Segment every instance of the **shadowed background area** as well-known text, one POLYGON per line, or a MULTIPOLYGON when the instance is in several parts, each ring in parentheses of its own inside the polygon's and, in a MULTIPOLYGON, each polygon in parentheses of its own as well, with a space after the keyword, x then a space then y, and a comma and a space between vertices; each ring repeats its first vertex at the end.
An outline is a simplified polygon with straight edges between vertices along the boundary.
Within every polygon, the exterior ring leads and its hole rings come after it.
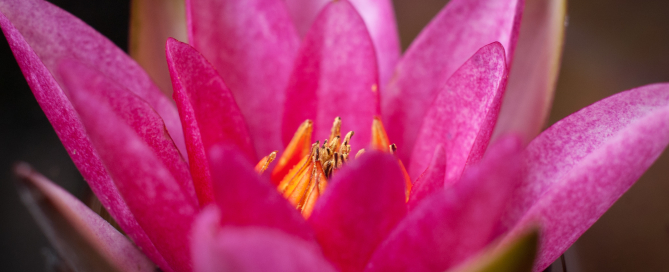
MULTIPOLYGON (((582 0, 569 2, 568 10, 569 18, 561 71, 549 125, 582 108, 612 94, 634 87, 657 82, 669 82, 669 17, 665 14, 669 9, 669 1, 582 0)), ((85 201, 90 191, 71 161, 31 93, 3 37, 0 46, 0 221, 0 271, 45 271, 48 262, 55 254, 20 201, 12 180, 11 165, 18 160, 29 162, 39 171, 81 199, 85 201)), ((655 164, 566 254, 568 271, 669 271, 669 166, 669 151, 665 153, 655 164)), ((127 36, 129 3, 125 1, 106 1, 63 0, 51 2, 72 13, 109 38, 121 48, 127 49, 127 36)), ((394 3, 402 41, 402 49, 406 49, 418 33, 447 2, 443 0, 399 1, 394 3)))

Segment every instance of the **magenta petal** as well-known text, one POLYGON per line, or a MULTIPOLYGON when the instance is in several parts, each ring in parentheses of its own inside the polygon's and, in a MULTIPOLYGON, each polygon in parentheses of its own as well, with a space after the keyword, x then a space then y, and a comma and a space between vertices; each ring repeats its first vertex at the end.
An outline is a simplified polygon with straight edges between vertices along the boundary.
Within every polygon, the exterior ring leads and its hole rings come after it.
MULTIPOLYGON (((400 55, 400 45, 396 21, 392 3, 390 0, 350 0, 350 2, 355 8, 363 19, 373 41, 377 55, 379 70, 380 82, 383 86, 389 81, 400 55)), ((321 10, 331 0, 286 0, 287 7, 301 36, 305 35, 321 10)))
POLYGON ((225 225, 248 226, 258 226, 274 228, 301 238, 307 241, 314 241, 314 234, 300 213, 285 199, 279 193, 266 177, 262 177, 254 171, 253 165, 235 149, 217 146, 209 150, 208 154, 216 203, 221 211, 221 224, 225 225))
POLYGON ((282 130, 283 142, 287 144, 300 124, 307 119, 314 120, 314 139, 320 140, 329 138, 332 123, 337 116, 342 118, 342 132, 355 131, 355 137, 353 153, 369 144, 371 137, 371 129, 373 118, 378 115, 378 77, 376 59, 373 44, 362 19, 348 1, 336 1, 327 5, 316 20, 305 38, 295 63, 295 67, 288 86, 282 130))
POLYGON ((183 191, 186 192, 191 201, 196 201, 194 188, 188 165, 179 152, 165 128, 164 122, 160 117, 145 101, 118 85, 113 81, 96 71, 76 61, 70 60, 64 60, 59 65, 58 71, 65 90, 69 92, 85 92, 108 104, 117 116, 132 128, 137 135, 149 146, 154 153, 168 169, 172 175, 181 186, 183 191))
POLYGON ((409 169, 410 176, 414 179, 425 170, 430 162, 430 157, 425 154, 432 154, 435 146, 441 143, 446 151, 446 162, 448 166, 446 176, 446 183, 450 184, 459 178, 465 166, 478 161, 482 156, 487 146, 496 121, 505 87, 507 71, 504 54, 504 48, 498 43, 492 43, 482 48, 464 64, 448 81, 427 111, 421 128, 418 134, 409 169))
POLYGON ((165 259, 171 268, 177 271, 191 271, 191 264, 188 243, 188 235, 190 231, 190 225, 198 209, 197 203, 182 187, 158 156, 129 125, 116 114, 109 105, 105 103, 95 96, 79 89, 84 86, 77 86, 75 81, 73 85, 68 87, 72 102, 80 116, 90 139, 123 198, 139 224, 165 259))
MULTIPOLYGON (((74 56, 81 60, 92 60, 96 67, 105 69, 115 73, 129 72, 131 74, 119 82, 125 82, 129 79, 138 79, 143 72, 121 51, 99 34, 72 16, 46 2, 22 1, 0 2, 0 25, 35 97, 73 161, 105 208, 112 215, 123 230, 153 261, 165 270, 171 270, 137 222, 117 190, 89 140, 76 112, 52 75, 52 71, 56 69, 56 58, 74 56), (101 47, 100 52, 107 52, 111 55, 99 56, 96 45, 101 47), (76 40, 78 49, 73 51, 74 46, 69 47, 76 40)), ((181 136, 181 132, 171 137, 181 136)))
POLYGON ((463 261, 483 248, 494 239, 501 216, 519 179, 521 145, 519 139, 511 137, 501 140, 491 147, 485 158, 478 164, 469 167, 460 181, 448 189, 437 192, 426 198, 412 211, 405 217, 375 252, 367 267, 367 271, 443 271, 463 261))
POLYGON ((198 217, 194 225, 192 244, 192 252, 194 264, 194 271, 201 272, 236 271, 246 272, 263 271, 294 271, 298 272, 305 271, 335 271, 332 267, 322 256, 317 246, 276 230, 256 227, 239 228, 235 227, 228 227, 220 228, 220 217, 215 206, 209 206, 198 217))
MULTIPOLYGON (((11 0, 0 3, 1 16, 0 23, 15 56, 36 97, 43 96, 37 92, 50 92, 44 96, 51 96, 59 92, 59 88, 55 83, 33 82, 33 75, 37 73, 54 74, 59 60, 63 58, 73 58, 85 64, 96 68, 103 74, 146 101, 163 119, 167 128, 177 147, 185 154, 185 145, 178 113, 172 102, 163 94, 141 67, 119 48, 105 37, 75 17, 45 1, 33 0, 11 0)), ((47 107, 45 101, 39 103, 43 107, 47 107)), ((50 78, 53 76, 43 76, 35 78, 50 78)), ((60 107, 69 107, 69 105, 60 105, 60 107)), ((50 119, 52 125, 56 121, 50 119)))
POLYGON ((122 234, 118 232, 115 228, 69 193, 33 170, 27 164, 20 164, 15 169, 16 173, 20 179, 18 186, 23 200, 49 240, 71 267, 78 271, 141 271, 150 272, 155 270, 155 265, 122 234))
POLYGON ((232 92, 248 124, 257 157, 263 157, 273 151, 283 149, 280 133, 283 110, 285 89, 299 45, 299 39, 283 0, 187 0, 187 13, 189 24, 189 42, 211 62, 232 92))
POLYGON ((331 261, 342 271, 362 271, 375 249, 406 214, 404 177, 394 156, 375 152, 371 152, 350 163, 336 173, 322 196, 318 201, 309 220, 316 233, 317 238, 327 258, 331 261))
POLYGON ((556 259, 611 206, 645 171, 657 158, 669 142, 669 84, 657 84, 642 87, 618 94, 596 103, 558 122, 541 134, 527 147, 526 170, 524 181, 511 209, 506 223, 514 224, 510 238, 529 224, 538 221, 542 227, 542 232, 539 255, 535 270, 540 271, 556 259))
POLYGON ((244 119, 230 91, 216 71, 206 59, 189 45, 169 38, 166 47, 168 64, 174 87, 174 99, 177 104, 184 130, 192 173, 200 205, 204 206, 214 200, 206 151, 213 146, 219 144, 235 145, 247 158, 255 161, 255 154, 244 119))
POLYGON ((397 144, 400 157, 405 163, 410 163, 409 159, 416 140, 421 122, 429 106, 452 74, 480 48, 495 41, 499 41, 506 50, 506 59, 512 60, 521 15, 523 7, 524 0, 453 0, 439 13, 414 41, 401 59, 387 88, 382 89, 382 110, 388 134, 391 140, 397 144))
POLYGON ((444 188, 445 184, 444 185, 447 167, 446 162, 446 154, 442 145, 438 145, 435 149, 430 163, 427 168, 413 184, 411 191, 409 200, 407 204, 409 210, 413 210, 421 200, 430 194, 444 188))

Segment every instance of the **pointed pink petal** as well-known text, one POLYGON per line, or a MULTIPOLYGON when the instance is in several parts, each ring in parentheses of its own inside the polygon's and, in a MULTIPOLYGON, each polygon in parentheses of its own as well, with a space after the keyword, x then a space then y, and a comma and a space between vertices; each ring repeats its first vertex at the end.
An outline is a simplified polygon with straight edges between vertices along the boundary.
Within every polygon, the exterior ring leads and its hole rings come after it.
MULTIPOLYGON (((0 25, 35 97, 73 161, 105 208, 112 215, 123 230, 154 262, 166 271, 172 271, 137 222, 120 195, 90 142, 76 112, 52 75, 56 65, 56 59, 68 56, 74 56, 81 60, 96 59, 90 62, 113 73, 127 73, 131 74, 118 82, 125 82, 129 79, 138 79, 143 72, 121 51, 105 38, 72 16, 46 2, 24 0, 0 2, 0 25), (100 56, 98 52, 106 52, 110 55, 100 56), (76 41, 77 46, 72 45, 76 41)), ((170 124, 166 118, 167 128, 172 132, 175 123, 179 129, 178 119, 170 124)), ((181 136, 182 132, 171 135, 179 147, 176 137, 181 136)), ((147 79, 138 82, 149 84, 147 79)), ((163 118, 168 117, 163 109, 163 118)))
POLYGON ((222 215, 221 223, 225 225, 248 226, 259 226, 277 229, 296 236, 308 241, 314 241, 314 234, 300 213, 283 197, 279 193, 266 177, 262 177, 255 172, 252 164, 242 155, 236 149, 218 146, 214 146, 208 153, 214 191, 216 203, 221 211, 222 215))
POLYGON ((286 100, 282 132, 284 144, 288 143, 299 125, 307 119, 314 120, 314 139, 322 140, 329 137, 331 125, 336 116, 342 117, 342 132, 355 131, 355 137, 353 153, 369 144, 371 137, 371 127, 374 116, 378 115, 378 77, 376 59, 373 45, 362 19, 348 1, 337 1, 329 3, 316 20, 303 42, 286 93, 286 100))
MULTIPOLYGON (((400 55, 400 45, 396 21, 392 3, 390 0, 350 0, 350 2, 355 8, 363 19, 373 41, 378 60, 380 82, 383 87, 389 81, 400 55)), ((305 36, 318 14, 331 0, 286 0, 287 7, 296 26, 300 36, 305 36)))
POLYGON ((548 117, 559 70, 564 37, 566 5, 566 0, 552 0, 548 1, 528 1, 525 7, 517 47, 518 51, 523 53, 514 56, 513 62, 514 64, 510 72, 507 90, 501 110, 498 123, 493 134, 493 140, 499 136, 511 132, 523 135, 525 144, 530 142, 541 131, 548 117))
MULTIPOLYGON (((169 99, 165 97, 139 65, 110 41, 92 28, 70 14, 44 1, 34 0, 10 0, 0 3, 0 11, 3 15, 0 23, 20 64, 22 70, 28 79, 39 70, 43 69, 54 75, 57 63, 61 58, 71 58, 76 59, 85 64, 97 68, 100 72, 145 100, 162 117, 169 132, 180 151, 185 154, 185 145, 177 110, 169 99)), ((31 84, 34 93, 39 91, 35 85, 40 83, 31 84)), ((57 92, 58 86, 48 86, 53 92, 57 92)))
POLYGON ((434 147, 439 144, 443 145, 446 152, 446 162, 448 166, 446 174, 446 184, 451 184, 459 178, 465 166, 479 160, 488 144, 499 110, 506 80, 507 71, 504 54, 504 48, 498 43, 493 43, 482 48, 464 64, 448 81, 427 111, 421 128, 418 134, 409 169, 410 176, 414 179, 427 168, 434 147))
POLYGON ((23 200, 52 244, 71 266, 78 271, 141 271, 150 272, 155 270, 155 265, 122 234, 102 218, 73 196, 24 164, 16 166, 15 171, 19 178, 19 190, 23 200))
POLYGON ((114 112, 110 106, 91 94, 79 89, 84 86, 77 86, 75 81, 73 86, 67 86, 74 106, 77 110, 85 127, 89 137, 120 193, 140 225, 145 231, 157 249, 173 269, 177 271, 191 271, 191 263, 188 244, 188 235, 190 231, 190 225, 198 209, 197 203, 183 188, 149 145, 145 143, 139 135, 114 112))
POLYGON ((409 200, 407 204, 409 210, 413 210, 419 202, 432 193, 444 188, 447 167, 446 162, 446 154, 442 145, 440 143, 435 149, 430 163, 425 171, 417 179, 412 186, 409 200))
POLYGON ((546 267, 558 257, 610 207, 643 173, 657 158, 669 142, 669 84, 657 84, 642 87, 618 94, 594 104, 560 121, 544 132, 527 147, 527 168, 523 185, 515 198, 506 223, 513 227, 510 237, 529 224, 538 221, 542 227, 541 248, 535 270, 539 271, 546 267))
POLYGON ((324 193, 318 200, 309 221, 316 232, 316 236, 327 258, 331 261, 342 271, 362 271, 375 249, 406 214, 404 178, 395 157, 390 155, 376 152, 368 152, 336 173, 324 193))
POLYGON ((228 227, 220 228, 220 218, 219 211, 213 205, 203 210, 195 222, 192 237, 192 253, 195 272, 238 271, 248 272, 259 271, 335 271, 314 245, 276 230, 256 227, 239 228, 235 227, 228 227))
POLYGON ((400 158, 406 163, 410 163, 409 159, 418 135, 418 130, 429 106, 438 94, 445 83, 460 66, 482 47, 496 41, 500 42, 506 50, 506 59, 512 60, 524 0, 453 0, 439 13, 414 41, 398 64, 391 81, 381 94, 384 123, 391 141, 397 143, 400 158))
POLYGON ((299 44, 299 39, 283 0, 187 0, 187 15, 189 23, 189 42, 211 62, 232 92, 249 126, 257 157, 263 157, 273 151, 283 149, 280 133, 283 110, 285 89, 299 44))
POLYGON ((505 138, 494 145, 483 160, 467 170, 460 181, 448 189, 430 195, 405 217, 375 252, 367 267, 367 271, 443 271, 463 261, 482 249, 494 239, 501 215, 518 181, 520 157, 520 142, 516 137, 505 138))
POLYGON ((167 42, 167 58, 174 87, 174 99, 179 110, 186 140, 190 164, 200 205, 204 206, 214 200, 213 196, 210 173, 208 166, 206 151, 213 146, 219 144, 226 144, 233 145, 240 149, 247 158, 255 161, 255 154, 244 119, 230 91, 216 71, 207 60, 189 45, 170 38, 167 42))
POLYGON ((185 0, 132 0, 130 13, 129 44, 128 50, 130 55, 140 64, 158 86, 168 97, 172 96, 173 91, 170 77, 164 52, 165 42, 169 36, 179 40, 187 41, 187 29, 185 7, 185 0))
POLYGON ((108 104, 117 116, 132 128, 137 135, 146 143, 165 166, 187 194, 191 201, 196 201, 192 178, 187 163, 182 157, 165 128, 164 122, 160 117, 145 101, 118 85, 113 81, 96 71, 74 60, 63 60, 58 66, 58 73, 63 83, 63 89, 68 92, 85 92, 108 104))

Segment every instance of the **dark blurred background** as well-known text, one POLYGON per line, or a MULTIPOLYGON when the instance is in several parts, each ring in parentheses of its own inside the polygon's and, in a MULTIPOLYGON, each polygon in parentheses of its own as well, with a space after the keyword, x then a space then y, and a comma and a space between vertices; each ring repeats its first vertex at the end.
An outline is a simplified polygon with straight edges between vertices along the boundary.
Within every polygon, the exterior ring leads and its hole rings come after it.
MULTIPOLYGON (((568 3, 568 24, 562 66, 549 125, 586 106, 620 91, 655 82, 669 82, 669 1, 581 0, 568 3)), ((11 165, 19 160, 28 162, 45 175, 81 199, 87 198, 89 190, 68 156, 31 93, 3 36, 0 48, 0 271, 45 271, 47 260, 52 259, 54 253, 19 199, 10 173, 11 165)), ((669 151, 665 153, 650 170, 588 231, 567 251, 566 258, 568 271, 669 271, 669 151)), ((80 18, 125 50, 127 46, 127 36, 129 5, 128 1, 108 0, 87 1, 83 0, 50 1, 80 18)), ((396 0, 395 7, 402 43, 402 48, 406 49, 415 36, 448 1, 440 0, 406 1, 396 0)), ((562 268, 556 264, 554 271, 562 268)))

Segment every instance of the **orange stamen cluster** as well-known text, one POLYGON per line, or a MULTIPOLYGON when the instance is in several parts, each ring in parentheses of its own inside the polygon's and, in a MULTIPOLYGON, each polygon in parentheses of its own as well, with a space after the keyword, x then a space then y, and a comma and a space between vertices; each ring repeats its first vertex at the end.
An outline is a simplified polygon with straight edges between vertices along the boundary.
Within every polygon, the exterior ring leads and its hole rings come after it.
MULTIPOLYGON (((348 132, 342 140, 341 135, 341 119, 336 117, 333 124, 329 138, 324 140, 322 144, 318 141, 311 145, 311 137, 313 130, 313 121, 307 120, 301 124, 282 155, 279 159, 277 165, 272 172, 271 178, 280 193, 302 213, 305 218, 309 218, 317 200, 323 193, 330 177, 349 160, 349 154, 351 150, 350 143, 353 131, 348 132)), ((395 144, 390 144, 387 134, 380 119, 377 117, 373 119, 371 148, 394 154, 397 148, 395 144)), ((276 158, 276 151, 263 158, 256 166, 256 171, 262 173, 267 169, 269 164, 276 158)), ((398 163, 405 177, 407 189, 406 194, 408 199, 412 183, 401 161, 397 159, 398 163)), ((364 154, 363 148, 356 154, 356 158, 364 154)))

